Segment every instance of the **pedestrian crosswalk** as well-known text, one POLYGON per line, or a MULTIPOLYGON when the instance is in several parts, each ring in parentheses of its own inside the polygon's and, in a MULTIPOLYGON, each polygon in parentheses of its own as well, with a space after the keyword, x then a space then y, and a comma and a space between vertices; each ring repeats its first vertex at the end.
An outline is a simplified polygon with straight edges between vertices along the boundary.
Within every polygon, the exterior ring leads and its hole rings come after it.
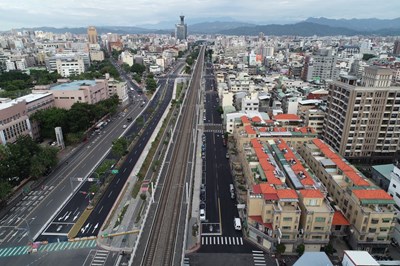
POLYGON ((201 244, 204 245, 243 245, 243 238, 241 237, 236 237, 218 236, 202 236, 201 239, 201 244))
POLYGON ((256 266, 265 266, 267 265, 265 259, 263 251, 253 250, 252 252, 254 264, 256 266))
MULTIPOLYGON (((92 248, 96 246, 96 240, 88 240, 84 241, 70 242, 66 242, 50 243, 45 245, 41 245, 38 249, 38 252, 48 252, 65 250, 69 249, 92 248)), ((6 257, 23 255, 28 254, 32 247, 28 246, 18 246, 16 247, 9 247, 0 249, 0 257, 6 257)))
POLYGON ((47 251, 48 252, 65 250, 70 249, 71 249, 92 248, 96 246, 96 240, 86 240, 86 241, 66 242, 50 243, 46 245, 41 245, 38 250, 39 252, 43 252, 47 251))
POLYGON ((29 248, 31 247, 25 246, 18 246, 16 247, 12 247, 4 248, 0 249, 0 257, 6 257, 22 255, 28 254, 29 248))
POLYGON ((101 250, 96 250, 95 256, 93 258, 90 265, 93 266, 102 266, 106 263, 109 253, 109 251, 101 250))

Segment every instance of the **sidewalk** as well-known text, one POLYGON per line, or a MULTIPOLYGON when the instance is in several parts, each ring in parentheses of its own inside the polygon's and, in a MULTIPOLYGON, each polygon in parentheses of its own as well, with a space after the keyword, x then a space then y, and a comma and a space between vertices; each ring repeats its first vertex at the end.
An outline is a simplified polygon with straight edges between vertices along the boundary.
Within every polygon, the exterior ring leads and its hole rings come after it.
MULTIPOLYGON (((200 248, 201 224, 198 218, 199 216, 200 194, 200 189, 202 181, 203 169, 202 170, 203 160, 201 157, 201 148, 197 150, 195 158, 196 161, 195 166, 195 172, 193 186, 193 194, 191 210, 191 215, 190 219, 188 223, 187 240, 185 248, 187 252, 193 252, 200 248), (194 230, 197 232, 195 236, 193 234, 194 230)), ((203 129, 199 128, 198 132, 197 141, 197 146, 200 147, 202 146, 202 141, 203 129)))

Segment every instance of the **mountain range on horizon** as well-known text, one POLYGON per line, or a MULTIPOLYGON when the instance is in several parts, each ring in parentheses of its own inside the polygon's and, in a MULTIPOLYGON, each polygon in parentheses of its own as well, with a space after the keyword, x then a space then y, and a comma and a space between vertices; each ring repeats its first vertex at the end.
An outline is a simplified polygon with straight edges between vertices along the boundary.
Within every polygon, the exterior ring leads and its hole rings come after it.
MULTIPOLYGON (((321 36, 338 35, 344 35, 348 36, 355 35, 376 35, 387 36, 400 35, 400 18, 388 19, 379 19, 375 18, 365 19, 330 19, 322 17, 318 18, 311 17, 301 22, 289 24, 271 24, 263 25, 245 22, 240 22, 228 17, 223 18, 210 22, 209 21, 191 20, 200 22, 188 24, 188 30, 189 34, 214 34, 237 35, 257 35, 261 32, 267 35, 274 35, 278 36, 285 35, 310 36, 315 35, 321 36)), ((163 34, 169 34, 174 31, 173 27, 166 28, 167 21, 161 23, 136 26, 96 26, 97 30, 100 34, 111 32, 119 34, 144 34, 148 33, 163 34), (159 28, 155 27, 157 24, 159 28)), ((64 28, 39 27, 29 28, 14 29, 18 31, 23 30, 39 30, 60 33, 70 32, 74 34, 86 34, 86 27, 64 28)))

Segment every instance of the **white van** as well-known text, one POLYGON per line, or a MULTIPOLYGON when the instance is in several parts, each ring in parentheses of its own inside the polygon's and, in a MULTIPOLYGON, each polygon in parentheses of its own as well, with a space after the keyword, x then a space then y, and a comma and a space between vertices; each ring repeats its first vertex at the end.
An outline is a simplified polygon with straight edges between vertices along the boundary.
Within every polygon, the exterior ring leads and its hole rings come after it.
POLYGON ((240 230, 242 229, 241 225, 241 221, 240 218, 234 218, 234 226, 235 230, 240 230))

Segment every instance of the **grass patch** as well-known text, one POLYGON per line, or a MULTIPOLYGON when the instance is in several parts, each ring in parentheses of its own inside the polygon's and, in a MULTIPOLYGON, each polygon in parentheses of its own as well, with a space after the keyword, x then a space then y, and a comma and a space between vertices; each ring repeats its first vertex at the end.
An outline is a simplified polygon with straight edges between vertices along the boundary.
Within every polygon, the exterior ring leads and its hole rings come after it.
POLYGON ((77 234, 78 234, 80 229, 86 221, 90 215, 93 209, 85 209, 81 215, 78 219, 77 221, 71 229, 68 234, 68 239, 70 239, 75 238, 77 234))
POLYGON ((145 205, 145 202, 147 201, 143 200, 142 201, 140 208, 140 209, 137 216, 136 215, 135 223, 138 223, 139 222, 141 218, 141 214, 145 205))
POLYGON ((120 225, 123 219, 129 205, 130 204, 126 204, 123 208, 118 216, 118 217, 115 223, 113 228, 115 228, 120 225))

